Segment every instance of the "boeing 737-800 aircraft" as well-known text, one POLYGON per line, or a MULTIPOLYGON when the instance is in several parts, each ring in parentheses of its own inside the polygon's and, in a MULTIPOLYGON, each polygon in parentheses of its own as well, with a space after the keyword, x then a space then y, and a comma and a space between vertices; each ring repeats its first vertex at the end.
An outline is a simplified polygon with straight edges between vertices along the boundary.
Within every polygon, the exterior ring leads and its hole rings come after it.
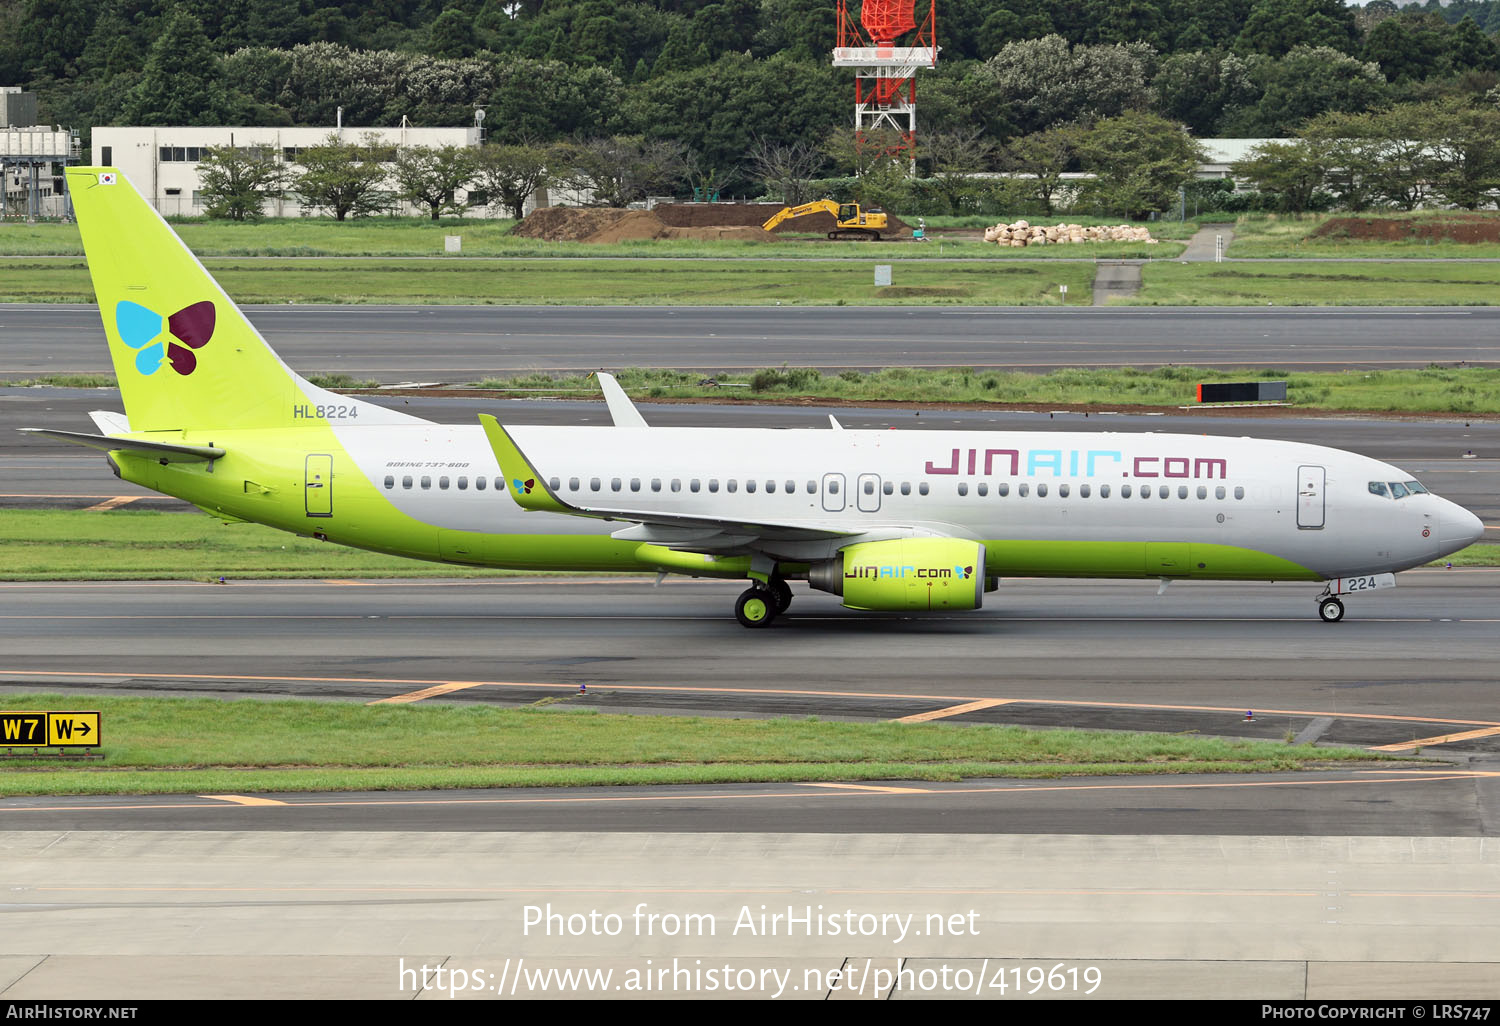
POLYGON ((1392 585, 1395 573, 1463 548, 1482 535, 1480 520, 1388 463, 1334 449, 1292 442, 1169 434, 881 431, 651 428, 609 375, 600 374, 614 427, 504 427, 488 414, 469 427, 437 424, 320 389, 288 368, 168 226, 117 170, 69 167, 66 173, 126 414, 93 413, 98 433, 38 432, 105 451, 118 477, 188 501, 224 520, 254 522, 351 546, 448 563, 539 570, 656 572, 747 580, 734 612, 745 627, 765 626, 789 606, 794 579, 842 597, 845 606, 866 610, 970 610, 1005 576, 1324 582, 1317 609, 1326 622, 1343 618, 1342 594, 1392 585))

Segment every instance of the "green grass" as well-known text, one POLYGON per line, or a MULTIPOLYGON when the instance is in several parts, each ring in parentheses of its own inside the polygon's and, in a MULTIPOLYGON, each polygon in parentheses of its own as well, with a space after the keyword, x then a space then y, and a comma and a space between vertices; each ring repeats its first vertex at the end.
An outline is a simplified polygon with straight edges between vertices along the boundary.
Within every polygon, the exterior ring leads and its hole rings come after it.
MULTIPOLYGON (((758 401, 774 398, 801 398, 908 403, 1017 403, 1100 406, 1111 410, 1137 406, 1193 406, 1198 382, 1286 379, 1291 403, 1305 409, 1415 412, 1500 413, 1500 368, 1452 367, 1293 373, 1277 368, 1207 368, 1174 366, 1157 368, 1066 368, 1042 374, 964 368, 942 369, 887 368, 869 373, 852 369, 833 374, 810 368, 786 368, 711 374, 720 387, 702 386, 703 372, 626 368, 615 373, 629 393, 639 398, 705 398, 758 401)), ((517 396, 548 390, 597 398, 598 382, 587 376, 539 373, 478 381, 476 387, 517 390, 517 396)))
POLYGON ((485 570, 384 555, 303 538, 257 524, 226 524, 209 516, 116 509, 102 512, 48 510, 40 511, 0 510, 0 580, 107 580, 130 579, 213 580, 219 578, 311 578, 516 576, 513 571, 485 570))
POLYGON ((1254 258, 1430 258, 1487 259, 1500 258, 1500 244, 1488 243, 1430 242, 1424 240, 1378 241, 1343 238, 1311 238, 1312 233, 1333 217, 1386 218, 1396 220, 1421 219, 1445 214, 1384 214, 1360 213, 1285 215, 1267 214, 1243 215, 1236 219, 1234 239, 1226 253, 1231 259, 1254 258))
MULTIPOLYGON (((806 263, 792 260, 721 261, 665 260, 476 261, 423 263, 337 260, 289 262, 216 259, 204 263, 234 300, 244 303, 456 303, 463 304, 872 305, 922 303, 954 303, 988 305, 1059 305, 1058 285, 1068 284, 1071 305, 1090 303, 1093 269, 1088 263, 1030 262, 953 263, 893 260, 893 290, 873 286, 873 260, 806 263)), ((0 282, 0 302, 91 302, 95 298, 84 261, 6 262, 0 282)))
POLYGON ((1478 543, 1442 559, 1434 561, 1427 565, 1438 567, 1450 564, 1456 567, 1467 566, 1500 566, 1500 544, 1492 543, 1478 543))
POLYGON ((1150 263, 1143 268, 1143 287, 1135 297, 1117 301, 1120 305, 1209 306, 1252 305, 1328 306, 1351 305, 1386 306, 1404 305, 1492 305, 1500 301, 1500 263, 1420 263, 1387 261, 1370 263, 1220 264, 1150 263))
POLYGON ((1026 776, 1285 771, 1319 763, 1373 760, 1367 751, 1183 736, 971 725, 825 722, 811 719, 754 720, 663 716, 601 715, 555 703, 546 709, 505 709, 476 704, 366 706, 339 702, 135 698, 36 694, 6 696, 5 706, 15 710, 80 709, 100 710, 105 761, 82 766, 32 760, 10 764, 0 779, 0 794, 209 793, 712 782, 892 779, 952 780, 965 776, 1026 776))

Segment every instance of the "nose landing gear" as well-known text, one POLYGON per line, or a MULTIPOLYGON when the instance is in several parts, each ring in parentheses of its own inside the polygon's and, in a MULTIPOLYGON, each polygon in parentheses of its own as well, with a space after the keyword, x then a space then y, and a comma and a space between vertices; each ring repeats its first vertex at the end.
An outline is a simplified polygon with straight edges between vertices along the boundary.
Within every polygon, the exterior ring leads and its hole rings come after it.
POLYGON ((1318 614, 1321 620, 1328 623, 1335 623, 1341 621, 1345 612, 1345 607, 1338 597, 1331 595, 1324 595, 1318 599, 1318 614))

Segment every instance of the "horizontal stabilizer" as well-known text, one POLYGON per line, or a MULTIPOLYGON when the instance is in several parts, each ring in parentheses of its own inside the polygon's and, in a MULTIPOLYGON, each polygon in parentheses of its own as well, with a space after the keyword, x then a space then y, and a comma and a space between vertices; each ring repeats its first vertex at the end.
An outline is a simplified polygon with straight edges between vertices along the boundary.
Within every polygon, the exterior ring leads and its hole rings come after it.
POLYGON ((107 452, 112 451, 130 452, 169 462, 202 462, 215 460, 225 455, 225 449, 215 447, 147 441, 96 434, 47 429, 21 428, 20 432, 38 435, 107 452))

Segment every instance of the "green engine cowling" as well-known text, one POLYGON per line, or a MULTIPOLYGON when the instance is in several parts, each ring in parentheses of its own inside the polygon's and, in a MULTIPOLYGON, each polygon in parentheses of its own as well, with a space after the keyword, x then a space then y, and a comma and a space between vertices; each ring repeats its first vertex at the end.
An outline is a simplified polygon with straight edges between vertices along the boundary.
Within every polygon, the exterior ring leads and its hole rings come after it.
POLYGON ((840 550, 839 557, 810 566, 808 579, 812 587, 842 596, 845 607, 870 610, 973 610, 981 607, 986 582, 984 545, 973 541, 937 538, 917 538, 861 543, 840 550))

